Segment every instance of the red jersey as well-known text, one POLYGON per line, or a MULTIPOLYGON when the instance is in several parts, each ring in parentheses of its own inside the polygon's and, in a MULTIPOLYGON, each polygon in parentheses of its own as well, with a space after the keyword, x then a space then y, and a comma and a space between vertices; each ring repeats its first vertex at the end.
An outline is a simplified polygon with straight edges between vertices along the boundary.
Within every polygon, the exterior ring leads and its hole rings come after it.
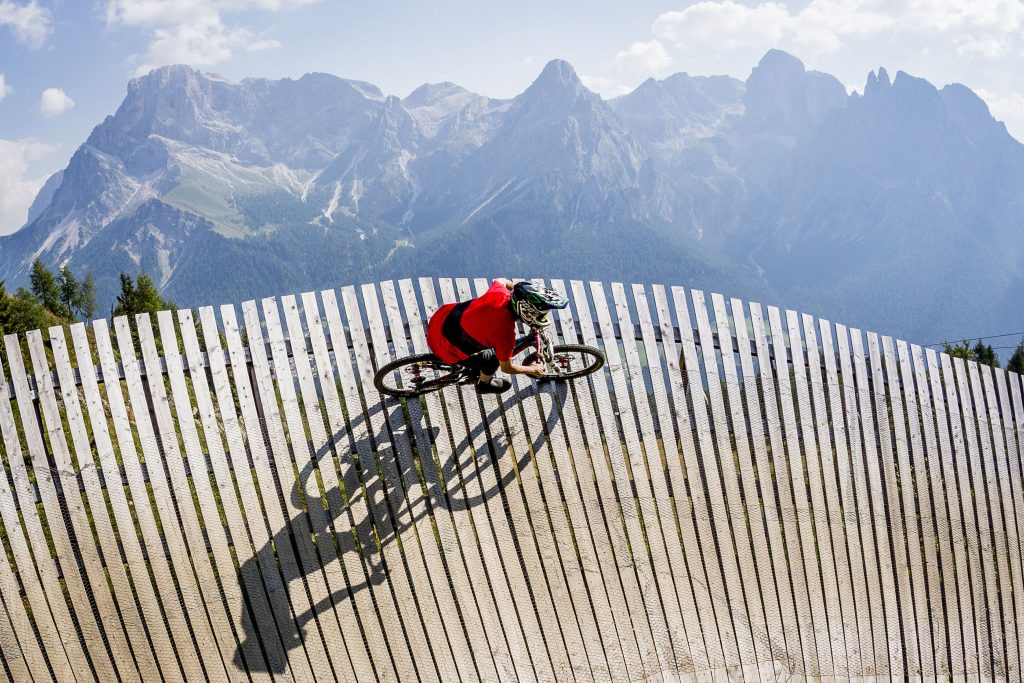
POLYGON ((495 281, 483 295, 466 303, 443 305, 430 318, 427 334, 427 341, 431 351, 445 362, 454 363, 465 359, 477 352, 494 347, 498 361, 507 361, 511 359, 515 344, 515 319, 509 307, 511 292, 502 284, 495 281))

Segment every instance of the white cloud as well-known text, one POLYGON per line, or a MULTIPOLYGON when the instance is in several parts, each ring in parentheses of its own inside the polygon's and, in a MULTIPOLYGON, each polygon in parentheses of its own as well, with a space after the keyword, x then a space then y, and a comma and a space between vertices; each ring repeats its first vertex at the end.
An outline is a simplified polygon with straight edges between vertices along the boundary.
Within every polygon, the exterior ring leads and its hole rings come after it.
POLYGON ((6 81, 5 74, 0 72, 0 101, 2 101, 14 90, 6 81))
POLYGON ((135 56, 137 76, 163 64, 180 63, 203 66, 225 61, 239 50, 248 52, 279 48, 280 42, 259 36, 245 26, 226 23, 223 15, 255 10, 273 12, 314 3, 319 0, 108 0, 105 14, 108 25, 134 27, 148 32, 150 38, 147 53, 135 56))
POLYGON ((974 92, 985 101, 994 117, 999 120, 1020 122, 1024 120, 1024 93, 1017 92, 1001 93, 992 92, 986 89, 978 88, 974 92))
POLYGON ((622 70, 642 70, 646 73, 657 73, 662 71, 672 64, 673 60, 662 43, 656 38, 646 42, 635 42, 626 49, 619 52, 613 63, 622 70))
POLYGON ((600 76, 591 76, 580 74, 579 77, 584 86, 607 99, 623 95, 631 91, 633 89, 618 81, 611 78, 600 76))
POLYGON ((27 218, 28 209, 46 178, 27 178, 30 163, 56 150, 55 146, 43 143, 35 139, 7 140, 0 139, 0 235, 13 232, 24 224, 27 218))
POLYGON ((11 0, 0 0, 0 26, 6 26, 10 27, 18 41, 34 49, 41 48, 52 29, 50 11, 38 5, 37 0, 31 0, 26 4, 20 4, 11 0))
POLYGON ((37 109, 44 118, 53 118, 62 114, 74 107, 74 102, 61 88, 48 88, 41 94, 37 109))

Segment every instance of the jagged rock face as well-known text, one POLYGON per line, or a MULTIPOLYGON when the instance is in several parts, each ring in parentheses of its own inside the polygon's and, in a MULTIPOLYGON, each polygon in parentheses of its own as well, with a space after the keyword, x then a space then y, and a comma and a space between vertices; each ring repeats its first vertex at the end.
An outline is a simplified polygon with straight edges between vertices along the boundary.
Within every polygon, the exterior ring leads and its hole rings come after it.
POLYGON ((900 71, 893 80, 884 69, 869 75, 863 94, 848 96, 839 81, 772 49, 745 80, 679 74, 642 83, 634 92, 607 102, 586 88, 568 63, 554 59, 522 94, 510 100, 491 99, 451 83, 425 84, 400 100, 371 84, 314 73, 295 79, 230 81, 183 66, 164 67, 131 82, 123 105, 94 130, 66 168, 48 181, 33 204, 25 228, 0 240, 0 279, 20 285, 34 257, 94 272, 103 298, 119 272, 146 269, 178 304, 206 303, 393 275, 529 273, 643 281, 671 280, 804 307, 851 322, 910 336, 1002 326, 1024 315, 1012 302, 1024 292, 1024 256, 1019 233, 1024 214, 1024 150, 966 86, 952 85, 940 89, 900 71), (991 306, 956 305, 985 296, 991 306))

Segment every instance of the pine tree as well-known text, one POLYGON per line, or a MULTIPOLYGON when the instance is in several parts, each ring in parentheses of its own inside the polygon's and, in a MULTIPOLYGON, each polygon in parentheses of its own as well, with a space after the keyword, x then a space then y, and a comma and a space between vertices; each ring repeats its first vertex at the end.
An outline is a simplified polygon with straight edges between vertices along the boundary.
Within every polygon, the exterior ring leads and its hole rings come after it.
POLYGON ((979 339, 977 343, 973 348, 971 352, 971 358, 975 360, 980 364, 987 365, 996 368, 1000 368, 1000 363, 997 355, 991 345, 986 345, 979 339))
POLYGON ((1009 371, 1024 374, 1024 340, 1023 338, 1014 351, 1010 358, 1006 369, 1009 371))
POLYGON ((37 258, 33 264, 30 276, 30 286, 32 294, 37 298, 44 308, 57 315, 61 315, 62 309, 60 298, 60 288, 54 274, 37 258))
POLYGON ((57 279, 58 293, 60 304, 63 309, 59 314, 63 317, 73 318, 79 307, 79 303, 81 295, 81 287, 76 277, 68 265, 65 264, 60 270, 57 279))
POLYGON ((12 303, 6 289, 4 281, 0 281, 0 336, 8 334, 10 330, 10 326, 12 310, 12 303))
POLYGON ((97 307, 95 281, 93 276, 90 272, 85 278, 81 285, 77 307, 77 311, 83 320, 88 321, 92 320, 95 316, 97 307))

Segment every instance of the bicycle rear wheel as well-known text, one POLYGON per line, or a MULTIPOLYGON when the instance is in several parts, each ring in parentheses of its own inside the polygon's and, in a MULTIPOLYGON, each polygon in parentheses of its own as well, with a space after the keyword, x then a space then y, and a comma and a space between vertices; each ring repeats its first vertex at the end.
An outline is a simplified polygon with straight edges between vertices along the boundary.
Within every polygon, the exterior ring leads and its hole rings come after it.
POLYGON ((559 372, 554 373, 547 373, 539 379, 544 380, 570 380, 591 374, 603 367, 605 360, 604 352, 593 346, 578 344, 554 345, 554 362, 559 372))
POLYGON ((393 361, 380 368, 374 376, 374 386, 382 393, 395 397, 413 397, 440 389, 445 386, 457 383, 465 377, 463 368, 443 362, 433 354, 418 354, 393 361))

